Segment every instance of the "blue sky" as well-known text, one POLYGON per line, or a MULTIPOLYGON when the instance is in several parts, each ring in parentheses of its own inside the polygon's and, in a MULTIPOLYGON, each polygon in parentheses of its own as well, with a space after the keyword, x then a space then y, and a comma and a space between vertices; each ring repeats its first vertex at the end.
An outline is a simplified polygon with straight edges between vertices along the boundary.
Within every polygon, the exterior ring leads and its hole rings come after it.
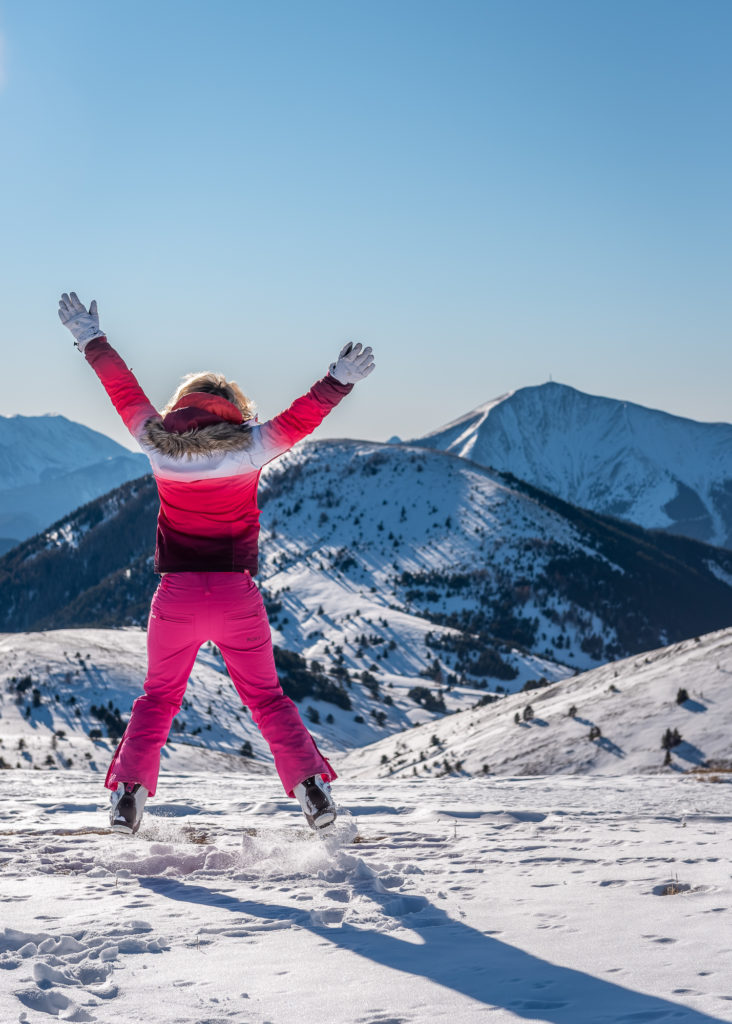
POLYGON ((321 374, 346 338, 374 345, 378 368, 322 429, 321 436, 408 437, 421 434, 508 390, 553 379, 586 390, 705 420, 732 420, 732 127, 730 123, 732 6, 724 0, 588 0, 257 2, 0 0, 0 78, 2 271, 0 413, 60 412, 122 440, 125 435, 95 380, 56 319, 57 294, 71 288, 99 302, 103 326, 157 404, 162 404, 183 372, 211 368, 231 375, 256 399, 263 417, 276 413, 321 374))

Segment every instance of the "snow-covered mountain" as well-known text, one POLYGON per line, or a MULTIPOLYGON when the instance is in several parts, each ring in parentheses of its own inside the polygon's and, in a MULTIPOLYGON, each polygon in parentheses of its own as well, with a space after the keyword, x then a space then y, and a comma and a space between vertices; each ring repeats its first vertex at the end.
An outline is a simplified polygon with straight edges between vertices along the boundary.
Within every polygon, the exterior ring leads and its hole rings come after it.
POLYGON ((547 775, 557 773, 629 774, 638 772, 714 770, 732 772, 732 686, 732 628, 613 663, 533 691, 513 695, 416 728, 404 735, 383 740, 350 754, 342 764, 343 772, 353 778, 399 775, 431 778, 446 774, 469 775, 547 775), (668 740, 669 763, 665 765, 664 736, 668 740))
POLYGON ((503 476, 447 454, 403 446, 341 441, 315 443, 289 453, 271 467, 263 486, 262 578, 267 592, 283 605, 274 623, 281 623, 286 646, 314 658, 333 658, 335 646, 362 651, 362 660, 369 660, 369 643, 362 642, 364 632, 378 636, 370 657, 380 652, 378 620, 396 611, 433 624, 418 663, 441 661, 445 676, 484 678, 511 690, 528 679, 547 675, 540 664, 523 662, 528 655, 563 664, 574 671, 732 623, 732 555, 682 538, 649 535, 636 527, 621 528, 532 489, 510 484, 503 476), (360 621, 349 621, 353 602, 361 611, 360 621))
POLYGON ((589 395, 553 381, 539 386, 522 388, 480 406, 460 418, 410 443, 441 449, 518 477, 581 507, 628 520, 649 529, 660 529, 732 548, 732 424, 701 423, 623 401, 589 395))
POLYGON ((102 434, 58 415, 0 417, 0 543, 5 549, 45 528, 71 511, 107 492, 122 483, 140 476, 148 471, 147 459, 141 454, 134 453, 102 434))

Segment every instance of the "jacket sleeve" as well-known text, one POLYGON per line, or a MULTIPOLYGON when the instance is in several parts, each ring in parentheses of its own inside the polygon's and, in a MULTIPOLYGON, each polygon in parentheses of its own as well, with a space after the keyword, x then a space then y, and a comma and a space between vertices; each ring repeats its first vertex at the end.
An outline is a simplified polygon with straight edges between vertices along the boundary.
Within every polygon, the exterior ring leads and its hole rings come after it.
POLYGON ((323 420, 326 416, 353 388, 352 384, 343 385, 329 374, 320 380, 303 396, 295 400, 288 409, 261 425, 259 433, 259 441, 256 452, 250 454, 260 467, 292 448, 297 442, 312 432, 323 420))
POLYGON ((152 418, 159 418, 159 414, 148 399, 132 372, 104 337, 91 340, 86 346, 84 352, 85 357, 94 370, 126 426, 135 439, 139 441, 144 425, 152 418))

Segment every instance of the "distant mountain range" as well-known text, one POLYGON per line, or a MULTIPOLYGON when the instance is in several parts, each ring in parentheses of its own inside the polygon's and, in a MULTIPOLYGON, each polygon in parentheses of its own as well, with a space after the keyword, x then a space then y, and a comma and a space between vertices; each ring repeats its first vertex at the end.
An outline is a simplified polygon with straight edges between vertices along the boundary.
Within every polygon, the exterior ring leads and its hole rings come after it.
POLYGON ((124 482, 140 476, 147 468, 147 459, 141 454, 133 453, 104 435, 58 415, 0 417, 0 552, 39 532, 61 517, 124 482))
MULTIPOLYGON (((589 395, 568 386, 552 382, 535 387, 523 388, 489 402, 409 444, 446 451, 527 482, 574 505, 641 525, 732 549, 732 423, 700 423, 627 402, 589 395)), ((0 417, 0 552, 42 530, 77 507, 148 471, 147 460, 103 435, 57 415, 0 417)))
MULTIPOLYGON (((729 625, 732 620, 732 553, 684 538, 653 533, 581 510, 536 488, 444 452, 406 446, 347 441, 324 441, 302 445, 266 469, 262 483, 262 586, 278 646, 319 664, 337 680, 339 671, 366 673, 377 688, 398 677, 423 678, 425 709, 433 682, 512 691, 532 680, 554 680, 607 661, 729 625)), ((156 581, 151 567, 157 504, 154 482, 149 477, 128 483, 72 514, 0 558, 0 631, 143 624, 156 581)))
POLYGON ((539 386, 522 388, 480 406, 458 419, 409 443, 443 450, 511 474, 580 507, 633 522, 649 529, 657 529, 732 548, 732 424, 700 423, 627 402, 589 395, 553 381, 539 386))

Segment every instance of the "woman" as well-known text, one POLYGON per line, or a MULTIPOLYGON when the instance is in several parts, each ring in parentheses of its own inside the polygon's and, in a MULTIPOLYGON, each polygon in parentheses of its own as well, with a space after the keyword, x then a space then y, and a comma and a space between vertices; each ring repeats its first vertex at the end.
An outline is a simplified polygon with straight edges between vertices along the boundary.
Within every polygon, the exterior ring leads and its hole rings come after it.
POLYGON ((160 499, 154 569, 162 578, 152 601, 147 633, 148 665, 143 694, 134 702, 130 720, 107 773, 105 786, 112 791, 110 819, 114 830, 133 834, 139 828, 146 797, 155 795, 162 747, 181 704, 198 648, 209 639, 219 647, 237 691, 269 745, 285 791, 298 799, 311 828, 323 828, 337 817, 329 783, 337 777, 305 727, 293 702, 284 695, 276 675, 269 625, 262 599, 251 578, 257 573, 259 518, 256 495, 261 468, 313 431, 346 394, 375 368, 370 348, 347 344, 327 374, 284 412, 263 424, 256 423, 252 405, 236 384, 213 372, 188 375, 162 413, 156 411, 132 374, 100 329, 96 301, 87 310, 74 292, 62 294, 58 314, 104 386, 117 411, 150 460, 160 499))

